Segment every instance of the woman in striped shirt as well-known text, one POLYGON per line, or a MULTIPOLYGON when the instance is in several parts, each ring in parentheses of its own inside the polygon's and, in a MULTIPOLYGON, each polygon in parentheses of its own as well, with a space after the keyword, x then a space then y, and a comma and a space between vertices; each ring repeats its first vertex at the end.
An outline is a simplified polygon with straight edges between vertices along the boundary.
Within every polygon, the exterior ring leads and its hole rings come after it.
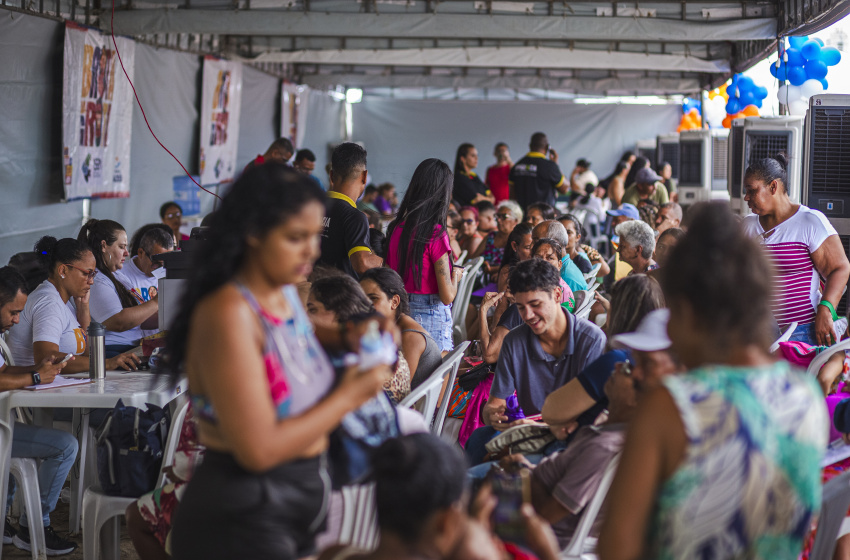
POLYGON ((745 175, 745 199, 753 214, 746 217, 743 222, 744 230, 763 245, 774 266, 774 295, 772 307, 776 321, 783 330, 794 321, 799 325, 790 339, 816 345, 832 345, 842 333, 846 325, 836 329, 834 323, 839 319, 835 310, 850 276, 850 265, 836 230, 822 213, 793 202, 788 195, 787 182, 787 160, 783 153, 773 158, 768 158, 755 162, 747 168, 745 175))

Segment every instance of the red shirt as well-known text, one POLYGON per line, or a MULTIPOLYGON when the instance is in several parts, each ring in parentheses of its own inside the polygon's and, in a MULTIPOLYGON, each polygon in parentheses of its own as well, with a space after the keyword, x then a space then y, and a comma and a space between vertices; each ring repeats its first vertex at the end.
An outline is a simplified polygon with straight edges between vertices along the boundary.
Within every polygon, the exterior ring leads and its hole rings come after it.
POLYGON ((510 198, 508 177, 512 166, 506 164, 504 165, 495 165, 488 168, 486 174, 487 183, 494 198, 496 204, 502 201, 510 198))

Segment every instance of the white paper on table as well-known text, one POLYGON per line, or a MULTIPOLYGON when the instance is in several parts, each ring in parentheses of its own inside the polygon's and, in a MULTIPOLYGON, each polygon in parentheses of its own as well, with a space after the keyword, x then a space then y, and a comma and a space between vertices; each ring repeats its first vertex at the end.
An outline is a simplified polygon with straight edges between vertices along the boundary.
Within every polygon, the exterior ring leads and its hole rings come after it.
POLYGON ((91 379, 75 379, 57 375, 52 383, 48 384, 31 385, 24 388, 24 389, 37 391, 47 389, 78 385, 90 383, 91 379))

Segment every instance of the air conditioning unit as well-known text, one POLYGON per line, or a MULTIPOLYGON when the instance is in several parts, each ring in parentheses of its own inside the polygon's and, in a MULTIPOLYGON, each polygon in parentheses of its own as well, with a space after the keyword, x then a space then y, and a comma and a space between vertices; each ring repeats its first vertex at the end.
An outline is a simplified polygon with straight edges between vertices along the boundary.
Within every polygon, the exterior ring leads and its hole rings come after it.
MULTIPOLYGON (((802 204, 822 212, 830 221, 837 231, 845 251, 850 257, 850 95, 823 94, 810 97, 805 126, 803 154, 804 164, 802 179, 802 204)), ((847 293, 837 307, 838 314, 847 315, 847 293)))
POLYGON ((658 166, 663 162, 670 163, 672 168, 672 178, 678 182, 679 176, 679 133, 670 133, 672 134, 659 135, 656 140, 656 156, 655 165, 658 166))
POLYGON ((746 214, 742 211, 747 207, 743 200, 744 146, 743 142, 744 136, 744 119, 739 118, 732 121, 729 133, 727 164, 727 185, 730 198, 730 207, 735 214, 746 214))
POLYGON ((746 170, 753 162, 773 156, 783 151, 788 159, 788 168, 787 172, 788 182, 787 188, 791 200, 796 203, 800 203, 801 196, 803 117, 799 116, 779 116, 777 117, 748 117, 744 119, 743 140, 744 155, 742 165, 740 197, 740 206, 742 215, 748 215, 750 211, 744 197, 744 190, 743 177, 746 170))
POLYGON ((682 131, 679 140, 679 203, 685 206, 699 202, 719 199, 728 201, 727 180, 728 136, 729 131, 725 129, 698 129, 682 131))
POLYGON ((655 139, 649 139, 645 140, 638 140, 636 144, 635 152, 637 156, 644 157, 649 161, 652 168, 656 170, 657 162, 657 143, 655 139))

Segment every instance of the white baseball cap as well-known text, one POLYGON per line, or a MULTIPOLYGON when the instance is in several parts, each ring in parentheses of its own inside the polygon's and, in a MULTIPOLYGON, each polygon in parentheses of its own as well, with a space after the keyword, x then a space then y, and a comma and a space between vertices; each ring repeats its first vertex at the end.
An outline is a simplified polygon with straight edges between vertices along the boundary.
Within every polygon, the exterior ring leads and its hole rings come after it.
POLYGON ((640 351, 649 352, 670 349, 671 342, 667 334, 667 325, 670 315, 669 309, 663 308, 652 311, 646 315, 640 323, 635 332, 619 334, 612 337, 612 346, 616 348, 623 348, 640 351))

